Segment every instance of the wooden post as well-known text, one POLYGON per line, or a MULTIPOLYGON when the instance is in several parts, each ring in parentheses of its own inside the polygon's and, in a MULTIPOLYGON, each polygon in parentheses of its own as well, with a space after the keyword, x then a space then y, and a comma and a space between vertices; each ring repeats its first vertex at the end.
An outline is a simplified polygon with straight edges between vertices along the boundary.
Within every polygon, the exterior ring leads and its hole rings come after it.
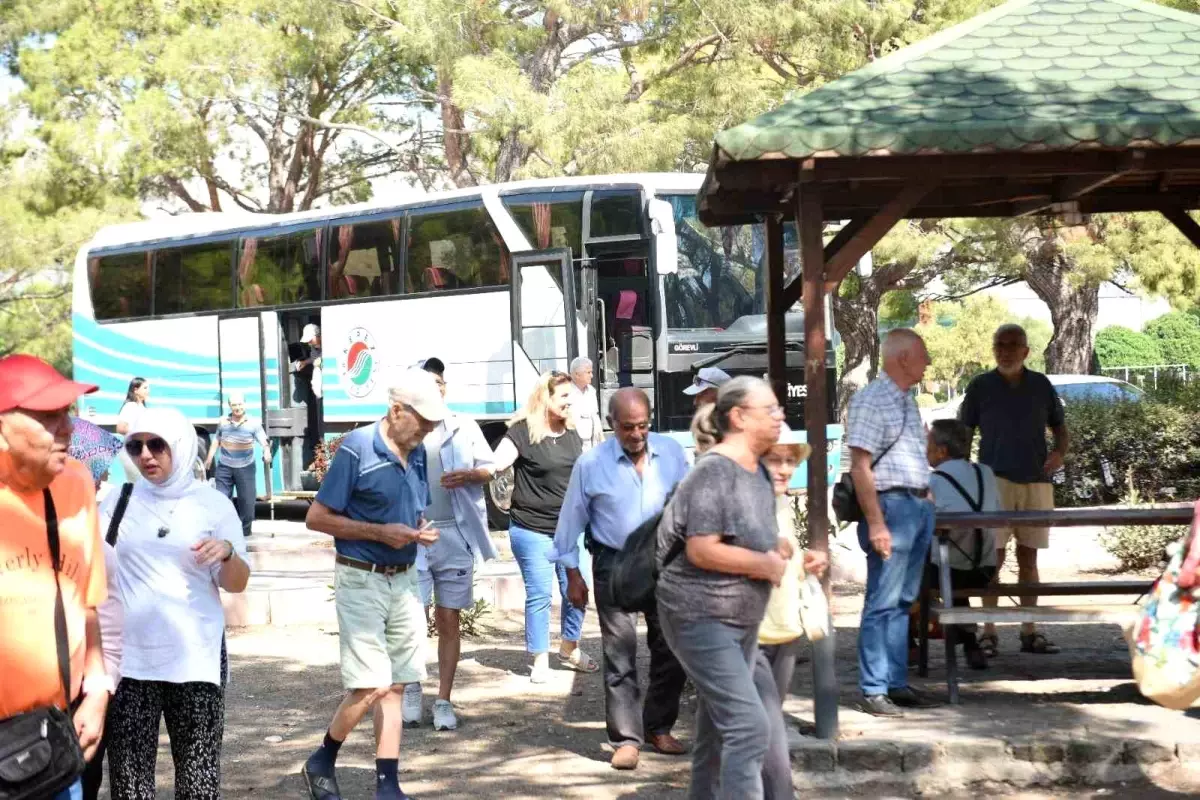
MULTIPOLYGON (((826 379, 825 263, 823 237, 823 210, 818 185, 802 170, 797 188, 796 221, 803 269, 804 345, 807 392, 805 411, 807 439, 812 451, 808 461, 807 514, 810 548, 829 552, 827 448, 828 401, 826 379)), ((817 737, 829 740, 835 739, 838 732, 838 682, 836 678, 834 627, 830 624, 831 635, 813 644, 814 712, 817 737)), ((829 574, 824 579, 825 591, 829 594, 829 574)))
POLYGON ((766 245, 767 263, 766 312, 768 375, 779 404, 786 408, 787 400, 785 315, 788 309, 784 304, 784 268, 783 224, 780 216, 772 214, 766 220, 766 245))

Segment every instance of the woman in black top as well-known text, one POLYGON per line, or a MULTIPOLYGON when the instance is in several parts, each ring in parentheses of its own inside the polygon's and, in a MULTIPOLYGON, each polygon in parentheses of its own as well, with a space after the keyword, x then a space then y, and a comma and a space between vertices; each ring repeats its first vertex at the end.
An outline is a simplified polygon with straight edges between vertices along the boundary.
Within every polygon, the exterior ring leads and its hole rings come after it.
POLYGON ((567 601, 566 569, 548 560, 561 507, 574 463, 582 453, 582 441, 574 429, 570 412, 571 378, 564 373, 553 371, 542 376, 527 403, 510 421, 507 433, 496 448, 497 469, 514 467, 514 486, 511 503, 509 535, 513 554, 518 563, 526 591, 525 614, 526 650, 535 657, 530 679, 535 683, 547 682, 549 675, 551 593, 556 575, 561 601, 561 625, 560 664, 569 669, 594 673, 599 666, 579 648, 584 612, 567 601))

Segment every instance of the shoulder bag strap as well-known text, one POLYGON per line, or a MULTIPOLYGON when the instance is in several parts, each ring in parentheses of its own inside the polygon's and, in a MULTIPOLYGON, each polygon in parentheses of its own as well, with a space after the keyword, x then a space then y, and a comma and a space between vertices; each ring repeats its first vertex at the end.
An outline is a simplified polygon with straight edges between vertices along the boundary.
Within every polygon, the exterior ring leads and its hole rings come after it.
MULTIPOLYGON (((985 494, 984 484, 982 470, 978 464, 972 463, 976 474, 978 489, 978 499, 979 497, 977 512, 981 512, 984 506, 985 494)), ((972 561, 973 565, 977 570, 982 561, 984 536, 982 529, 976 529, 977 534, 975 545, 975 557, 972 561)))
POLYGON ((906 425, 907 415, 907 395, 905 395, 905 399, 902 403, 902 421, 899 434, 872 462, 872 469, 874 469, 879 463, 898 442, 903 437, 906 425))
POLYGON ((106 541, 109 546, 115 547, 119 532, 119 527, 127 508, 134 485, 133 483, 124 483, 121 489, 119 498, 108 527, 106 535, 106 541))
POLYGON ((56 645, 60 677, 64 691, 65 707, 69 710, 71 703, 68 636, 64 602, 60 583, 61 553, 57 515, 51 491, 47 488, 43 490, 49 548, 55 577, 56 595, 54 617, 56 645))
MULTIPOLYGON (((938 469, 932 473, 945 479, 963 498, 974 512, 979 513, 982 509, 982 474, 977 465, 973 465, 976 470, 981 486, 979 499, 977 502, 954 477, 938 469)), ((976 535, 975 555, 973 556, 967 553, 951 538, 950 543, 971 562, 973 569, 977 569, 981 563, 982 555, 983 533, 982 529, 977 528, 973 530, 976 535)))

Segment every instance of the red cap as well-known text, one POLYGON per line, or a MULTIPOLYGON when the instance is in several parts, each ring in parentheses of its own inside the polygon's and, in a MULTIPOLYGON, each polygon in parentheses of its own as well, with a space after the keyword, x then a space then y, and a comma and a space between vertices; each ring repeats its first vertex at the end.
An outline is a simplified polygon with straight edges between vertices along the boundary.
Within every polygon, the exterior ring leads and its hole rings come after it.
POLYGON ((97 386, 70 381, 64 377, 52 366, 39 358, 24 354, 17 354, 0 359, 0 413, 20 408, 36 411, 52 411, 68 407, 82 395, 97 391, 97 386))

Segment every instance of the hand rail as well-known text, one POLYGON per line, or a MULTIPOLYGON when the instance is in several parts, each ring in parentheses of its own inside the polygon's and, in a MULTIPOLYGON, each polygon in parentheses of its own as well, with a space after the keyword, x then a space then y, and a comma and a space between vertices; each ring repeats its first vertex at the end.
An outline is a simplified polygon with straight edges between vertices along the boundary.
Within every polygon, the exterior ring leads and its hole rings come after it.
POLYGON ((1082 508, 1016 512, 1010 511, 976 513, 970 512, 939 513, 936 517, 935 527, 939 529, 954 528, 1053 527, 1114 525, 1190 525, 1193 520, 1193 505, 1183 505, 1148 508, 1082 508))

